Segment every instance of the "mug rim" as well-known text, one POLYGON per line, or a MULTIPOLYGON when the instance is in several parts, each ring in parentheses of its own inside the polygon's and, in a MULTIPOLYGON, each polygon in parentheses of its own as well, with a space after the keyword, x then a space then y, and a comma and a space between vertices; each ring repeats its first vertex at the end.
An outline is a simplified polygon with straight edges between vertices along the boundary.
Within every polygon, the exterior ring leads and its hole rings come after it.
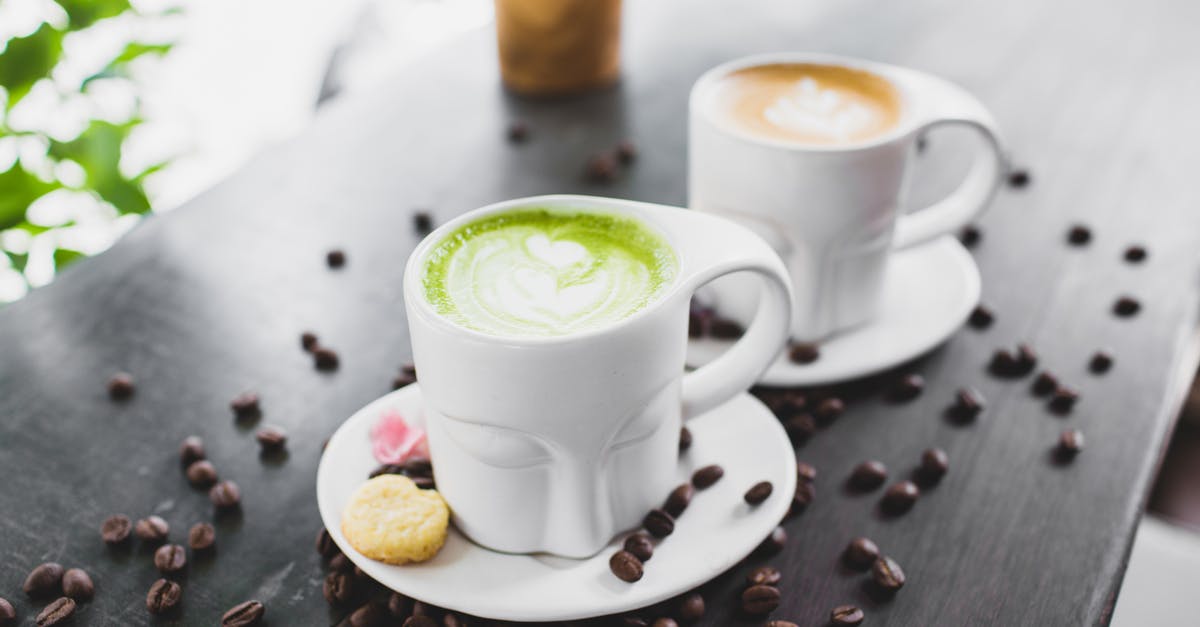
POLYGON ((696 79, 689 93, 689 116, 697 117, 723 133, 749 143, 798 152, 825 153, 837 154, 871 149, 886 145, 912 134, 921 125, 910 86, 900 77, 912 71, 902 67, 875 61, 830 53, 790 51, 779 51, 742 56, 722 63, 707 70, 696 79), (807 63, 865 71, 886 80, 899 94, 901 103, 901 118, 894 128, 883 134, 861 141, 838 145, 808 144, 759 136, 720 122, 699 99, 701 91, 709 88, 718 80, 738 70, 781 63, 807 63))
POLYGON ((675 296, 681 284, 682 261, 673 235, 645 216, 641 210, 651 208, 686 210, 678 207, 609 197, 574 194, 550 194, 516 198, 493 203, 467 211, 436 228, 421 240, 409 256, 404 273, 403 297, 412 314, 421 316, 425 322, 448 332, 464 335, 476 341, 516 346, 555 346, 590 339, 616 331, 649 315, 675 296), (663 238, 676 258, 676 273, 671 282, 658 296, 640 309, 625 317, 604 325, 567 334, 547 336, 505 336, 488 333, 456 324, 435 310, 423 293, 420 271, 429 252, 450 232, 482 217, 507 210, 537 204, 549 205, 550 209, 571 209, 572 205, 581 210, 608 210, 634 217, 663 238))

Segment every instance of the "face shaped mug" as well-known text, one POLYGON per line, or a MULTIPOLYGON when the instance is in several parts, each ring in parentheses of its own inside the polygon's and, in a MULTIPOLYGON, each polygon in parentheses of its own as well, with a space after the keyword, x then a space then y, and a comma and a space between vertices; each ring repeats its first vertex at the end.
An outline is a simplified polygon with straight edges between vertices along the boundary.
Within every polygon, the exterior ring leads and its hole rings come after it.
POLYGON ((404 292, 414 357, 425 405, 430 450, 439 490, 450 505, 456 526, 476 543, 505 553, 545 552, 578 559, 597 553, 619 532, 635 527, 648 510, 659 505, 673 487, 681 423, 747 389, 778 353, 786 340, 791 298, 784 265, 769 245, 748 230, 719 217, 677 208, 615 199, 564 195, 517 199, 474 210, 434 231, 415 249, 406 266, 404 292), (747 270, 763 278, 763 303, 739 343, 720 359, 696 371, 683 374, 690 300, 696 289, 721 275, 747 270))

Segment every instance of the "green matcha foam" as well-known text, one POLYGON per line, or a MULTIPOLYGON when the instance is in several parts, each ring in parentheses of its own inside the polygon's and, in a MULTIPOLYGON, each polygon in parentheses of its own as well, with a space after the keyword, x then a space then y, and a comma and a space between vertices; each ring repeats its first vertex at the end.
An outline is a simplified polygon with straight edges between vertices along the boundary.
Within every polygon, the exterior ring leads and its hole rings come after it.
POLYGON ((629 316, 652 302, 674 279, 678 263, 673 251, 664 238, 637 220, 621 215, 585 210, 526 207, 486 216, 452 231, 435 244, 426 258, 422 279, 426 299, 438 313, 461 326, 494 335, 520 337, 545 337, 563 335, 608 325, 629 316))

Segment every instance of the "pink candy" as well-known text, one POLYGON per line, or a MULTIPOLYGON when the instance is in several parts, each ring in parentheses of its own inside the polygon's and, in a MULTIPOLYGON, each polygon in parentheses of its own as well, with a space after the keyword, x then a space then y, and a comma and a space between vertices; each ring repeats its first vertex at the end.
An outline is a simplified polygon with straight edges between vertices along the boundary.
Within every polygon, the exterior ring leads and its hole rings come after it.
POLYGON ((419 427, 409 425, 400 414, 394 411, 389 411, 383 414, 371 430, 370 434, 374 456, 382 464, 400 464, 414 457, 429 457, 425 431, 419 427))

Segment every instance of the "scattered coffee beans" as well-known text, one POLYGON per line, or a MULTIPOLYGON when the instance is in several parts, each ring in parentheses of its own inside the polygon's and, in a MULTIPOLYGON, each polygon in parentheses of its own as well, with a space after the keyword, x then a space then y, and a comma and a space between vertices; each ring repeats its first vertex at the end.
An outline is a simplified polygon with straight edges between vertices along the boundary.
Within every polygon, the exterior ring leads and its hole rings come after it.
POLYGON ((925 381, 921 375, 913 373, 905 376, 891 389, 889 395, 892 400, 899 402, 909 401, 920 395, 925 385, 925 381))
POLYGON ((1139 263, 1145 260, 1149 256, 1145 247, 1138 245, 1130 245, 1124 252, 1124 259, 1131 263, 1139 263))
POLYGON ((341 552, 332 539, 326 528, 322 527, 316 537, 315 544, 316 551, 324 558, 328 559, 341 552))
POLYGON ((961 389, 956 393, 955 402, 951 409, 953 416, 961 421, 970 421, 975 419, 983 410, 986 404, 982 394, 973 388, 966 387, 961 389))
POLYGON ((1113 366, 1113 359, 1110 353, 1102 350, 1096 352, 1091 358, 1089 362, 1089 370, 1093 373, 1098 374, 1102 374, 1108 371, 1113 366))
POLYGON ((777 587, 766 585, 755 585, 746 589, 741 596, 743 612, 753 615, 766 615, 773 611, 779 606, 781 599, 781 593, 777 587))
POLYGON ((800 482, 812 482, 816 480, 817 476, 817 469, 810 464, 800 461, 802 462, 797 462, 797 477, 800 482))
POLYGON ((1127 296, 1122 296, 1113 304, 1113 311, 1117 316, 1124 317, 1130 317, 1136 314, 1140 311, 1141 307, 1140 303, 1134 298, 1127 296))
POLYGON ((73 568, 65 571, 62 580, 62 586, 64 595, 76 601, 81 602, 90 600, 94 596, 95 588, 94 583, 86 571, 78 568, 73 568))
POLYGON ((762 566, 752 570, 751 572, 747 574, 746 581, 748 586, 761 585, 769 585, 776 586, 782 579, 782 573, 777 569, 770 566, 762 566))
POLYGON ((912 508, 920 496, 919 488, 912 481, 904 480, 890 486, 885 492, 881 500, 881 505, 886 512, 896 514, 905 512, 912 508))
POLYGON ((311 352, 318 346, 318 337, 315 333, 306 331, 301 333, 301 346, 304 351, 311 352))
POLYGON ((744 330, 741 325, 734 321, 718 317, 714 317, 710 322, 710 334, 715 338, 729 340, 740 338, 743 334, 744 330))
POLYGON ((182 598, 182 589, 178 583, 164 579, 158 579, 149 589, 146 599, 146 607, 151 614, 160 615, 169 613, 179 606, 182 598))
POLYGON ((852 471, 849 477, 849 486, 857 490, 864 491, 872 490, 883 484, 886 480, 888 475, 886 467, 880 462, 872 460, 863 462, 856 466, 852 471))
POLYGON ((643 563, 631 552, 624 550, 619 550, 610 559, 610 569, 615 576, 623 581, 631 583, 640 580, 643 575, 643 563))
POLYGON ((782 551, 787 541, 787 533, 781 526, 777 526, 772 531, 759 545, 755 550, 756 554, 764 556, 774 555, 782 551))
POLYGON ((179 573, 185 568, 187 563, 186 550, 182 546, 175 544, 165 544, 157 549, 154 555, 154 563, 156 568, 162 573, 168 575, 179 573))
POLYGON ((710 487, 719 481, 724 476, 724 471, 722 467, 718 465, 709 465, 696 470, 693 474, 691 480, 692 484, 698 489, 702 490, 710 487))
POLYGON ((395 618, 399 619, 411 615, 413 603, 412 599, 406 596, 396 592, 392 592, 389 596, 386 605, 388 614, 395 618))
POLYGON ((222 620, 221 627, 249 627, 260 624, 265 614, 265 608, 263 604, 256 600, 250 600, 233 607, 223 615, 222 620))
POLYGON ((334 350, 324 347, 318 347, 313 352, 314 364, 317 370, 324 371, 329 371, 336 370, 339 366, 339 356, 334 350))
POLYGON ((839 398, 831 397, 823 400, 817 405, 815 413, 816 418, 823 424, 828 424, 843 414, 845 410, 845 403, 839 398))
POLYGON ((619 625, 622 627, 651 627, 651 623, 646 619, 639 616, 626 616, 621 618, 619 625))
POLYGON ((255 437, 263 453, 272 453, 281 451, 286 447, 287 437, 286 433, 282 428, 274 426, 269 426, 261 428, 257 431, 255 437))
POLYGON ((333 571, 341 571, 349 573, 354 572, 355 566, 344 553, 339 553, 329 560, 328 568, 333 571))
POLYGON ((129 518, 123 515, 113 515, 103 522, 101 528, 101 538, 106 544, 113 545, 121 544, 127 541, 130 536, 133 526, 129 518))
POLYGON ((648 532, 653 536, 660 539, 669 536, 674 530, 674 518, 668 513, 661 509, 653 509, 643 518, 643 525, 648 532))
POLYGON ((1079 394, 1074 390, 1066 386, 1060 385, 1055 390, 1049 402, 1049 407, 1051 411, 1060 414, 1065 414, 1070 412, 1079 398, 1079 394))
POLYGON ((1021 377, 1030 374, 1036 367, 1038 360, 1038 356, 1032 347, 1027 344, 1023 343, 1018 345, 1017 349, 1016 362, 1017 372, 1021 377))
POLYGON ((522 143, 528 139, 529 128, 526 122, 517 120, 510 123, 507 129, 507 136, 508 140, 514 143, 522 143))
POLYGON ((10 602, 0 597, 0 627, 13 627, 16 623, 16 617, 17 617, 15 609, 10 602))
POLYGON ((413 215, 413 228, 417 233, 422 235, 427 234, 433 230, 434 223, 431 214, 425 211, 416 211, 413 215))
POLYGON ((214 484, 218 479, 218 475, 216 470, 212 463, 207 460, 200 460, 188 466, 185 472, 186 477, 190 484, 198 488, 208 488, 214 484))
POLYGON ((662 508, 665 511, 673 517, 677 517, 685 511, 693 497, 695 490, 690 483, 685 483, 675 488, 668 496, 662 508))
POLYGON ((415 615, 406 619, 401 627, 439 627, 436 620, 428 616, 415 615))
POLYGON ((1073 225, 1069 230, 1067 236, 1068 243, 1075 246, 1082 246, 1087 244, 1091 241, 1092 235, 1090 229, 1083 225, 1073 225))
POLYGON ((35 620, 37 627, 49 627, 55 625, 59 625, 71 618, 77 608, 76 603, 73 599, 66 597, 60 597, 48 605, 37 615, 35 620))
POLYGON ((339 249, 335 249, 327 252, 326 256, 326 260, 328 267, 336 269, 344 266, 346 262, 346 255, 344 251, 339 249))
POLYGON ((336 569, 326 575, 322 590, 324 597, 330 605, 342 605, 348 603, 355 595, 355 579, 351 570, 341 569, 336 569))
POLYGON ((636 160, 638 152, 634 143, 630 140, 626 139, 619 142, 616 147, 615 154, 620 163, 627 165, 636 160))
MULTIPOLYGON (((355 610, 347 619, 347 623, 349 627, 378 627, 384 618, 381 609, 369 602, 355 610)), ((455 624, 447 621, 446 626, 455 624)))
POLYGON ((817 425, 813 415, 806 413, 800 413, 786 419, 784 426, 785 430, 788 435, 790 440, 795 443, 802 443, 811 437, 817 431, 817 425))
POLYGON ((170 527, 166 521, 158 516, 152 515, 138 521, 135 526, 134 532, 140 540, 149 543, 155 544, 163 542, 167 539, 170 527))
POLYGON ((750 505, 759 505, 769 498, 773 490, 773 485, 768 481, 761 481, 749 488, 744 495, 745 502, 750 505))
POLYGON ((800 627, 795 623, 790 621, 782 620, 771 620, 766 623, 764 627, 800 627))
POLYGON ((974 328, 982 330, 990 327, 994 321, 995 315, 985 306, 981 304, 975 307, 969 316, 968 323, 974 328))
POLYGON ((1042 371, 1036 378, 1031 388, 1034 395, 1039 397, 1049 395, 1059 387, 1059 383, 1056 377, 1051 373, 1047 371, 1042 371))
POLYGON ((642 532, 636 532, 627 537, 622 548, 635 556, 643 562, 649 561, 653 555, 654 544, 649 535, 642 532))
POLYGON ((179 454, 182 465, 186 467, 195 462, 206 458, 206 452, 202 440, 197 436, 188 436, 182 442, 180 446, 179 454))
POLYGON ((830 623, 837 626, 853 626, 861 624, 864 619, 864 613, 858 607, 851 605, 843 605, 834 608, 831 612, 830 623))
POLYGON ((693 439, 692 433, 690 431, 687 427, 682 427, 680 431, 679 446, 679 452, 685 452, 691 447, 693 439))
POLYGON ((652 627, 679 627, 679 623, 675 620, 669 617, 659 617, 652 623, 652 627))
POLYGON ((843 562, 850 568, 862 571, 869 569, 879 557, 879 550, 876 544, 870 539, 863 537, 858 537, 851 541, 843 552, 843 562))
POLYGON ((241 495, 237 484, 231 481, 226 480, 218 483, 211 488, 209 492, 209 497, 214 506, 221 510, 237 508, 240 505, 241 495))
POLYGON ((804 365, 812 363, 819 359, 820 353, 819 348, 816 344, 808 343, 796 343, 791 346, 788 353, 790 361, 796 364, 804 365))
POLYGON ((962 244, 967 248, 971 248, 977 245, 982 238, 982 232, 976 225, 966 225, 959 231, 959 238, 962 244))
POLYGON ((200 553, 211 551, 215 545, 215 529, 210 523, 197 523, 189 530, 188 539, 188 543, 193 552, 200 553))
POLYGON ((684 596, 679 605, 677 615, 684 624, 689 624, 699 621, 704 615, 706 608, 704 599, 699 593, 693 592, 684 596))
POLYGON ((1017 189, 1023 188, 1029 185, 1031 181, 1031 176, 1027 169, 1018 168, 1011 170, 1007 178, 1007 182, 1010 187, 1017 189))
POLYGON ((815 499, 815 486, 810 482, 804 482, 802 481, 797 484, 787 515, 789 517, 798 515, 804 511, 815 499))
POLYGON ((250 418, 259 416, 261 413, 259 396, 253 392, 248 391, 239 394, 231 400, 230 406, 235 416, 240 419, 250 418))
POLYGON ((124 400, 130 398, 135 391, 135 386, 132 374, 121 372, 112 376, 107 383, 107 388, 110 398, 117 400, 124 400))
POLYGON ((906 582, 905 576, 899 564, 889 557, 883 556, 875 561, 872 567, 872 577, 874 582, 882 589, 888 591, 894 591, 899 590, 906 582))
POLYGON ((1011 352, 1006 349, 997 349, 994 353, 988 366, 989 372, 997 376, 1016 376, 1017 370, 1017 359, 1011 352))
POLYGON ((1075 457, 1084 447, 1084 437, 1081 431, 1077 429, 1066 429, 1061 434, 1058 443, 1057 451, 1060 457, 1068 459, 1075 457))
POLYGON ((593 182, 600 183, 609 183, 616 179, 618 171, 618 165, 614 155, 605 152, 593 156, 588 160, 585 171, 588 179, 593 182))
POLYGON ((948 457, 944 450, 936 448, 931 448, 923 452, 918 470, 918 475, 925 483, 930 484, 938 482, 948 472, 948 457))

